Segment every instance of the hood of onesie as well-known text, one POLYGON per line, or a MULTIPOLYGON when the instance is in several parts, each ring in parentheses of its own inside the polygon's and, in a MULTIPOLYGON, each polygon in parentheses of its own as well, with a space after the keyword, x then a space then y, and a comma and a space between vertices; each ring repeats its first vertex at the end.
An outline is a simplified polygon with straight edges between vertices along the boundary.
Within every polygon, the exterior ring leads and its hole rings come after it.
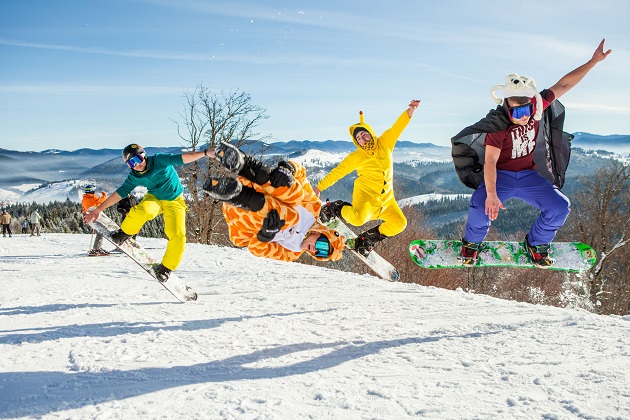
POLYGON ((349 132, 352 139, 356 147, 364 150, 370 152, 376 150, 376 145, 377 137, 372 127, 364 122, 364 116, 362 111, 360 111, 360 122, 352 125, 349 128, 349 132), (360 131, 366 131, 372 136, 372 140, 364 145, 363 147, 359 145, 355 137, 355 134, 360 131))
POLYGON ((317 257, 309 253, 310 256, 315 259, 321 261, 336 261, 342 258, 342 251, 345 247, 345 237, 335 230, 331 229, 326 226, 319 223, 315 223, 311 230, 312 231, 324 234, 328 239, 332 249, 332 251, 327 258, 317 257))

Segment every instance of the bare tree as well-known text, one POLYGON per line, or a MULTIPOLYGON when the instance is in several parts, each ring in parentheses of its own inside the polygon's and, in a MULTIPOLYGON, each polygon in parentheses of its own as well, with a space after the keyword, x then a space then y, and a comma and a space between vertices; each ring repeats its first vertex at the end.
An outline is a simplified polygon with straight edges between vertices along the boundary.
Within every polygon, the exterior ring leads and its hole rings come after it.
MULTIPOLYGON (((185 93, 184 111, 179 115, 183 120, 182 124, 176 123, 179 136, 190 151, 196 151, 208 148, 213 148, 222 141, 228 141, 237 146, 243 145, 246 141, 251 144, 268 140, 270 136, 262 136, 255 130, 268 117, 264 109, 252 104, 251 96, 244 92, 237 91, 214 93, 200 84, 193 92, 185 93)), ((214 176, 222 171, 217 162, 202 159, 184 167, 181 173, 183 182, 189 191, 186 200, 189 210, 187 217, 187 239, 191 242, 229 244, 226 227, 221 212, 221 203, 207 197, 200 188, 210 176, 214 176)))
POLYGON ((587 276, 588 280, 587 289, 591 302, 598 307, 601 313, 611 313, 624 314, 628 312, 630 301, 630 273, 627 262, 627 245, 630 238, 630 217, 628 212, 630 205, 630 168, 619 161, 611 160, 609 164, 600 170, 592 177, 583 177, 582 181, 583 189, 573 197, 571 220, 568 225, 570 234, 579 240, 592 246, 597 251, 597 263, 587 276))

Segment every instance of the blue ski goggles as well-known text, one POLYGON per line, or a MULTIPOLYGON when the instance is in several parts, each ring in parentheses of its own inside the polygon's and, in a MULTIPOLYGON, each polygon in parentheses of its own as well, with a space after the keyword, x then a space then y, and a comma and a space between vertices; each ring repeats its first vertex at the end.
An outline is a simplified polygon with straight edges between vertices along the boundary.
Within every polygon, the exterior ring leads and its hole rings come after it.
POLYGON ((515 107, 508 107, 511 117, 516 120, 520 119, 524 117, 530 117, 533 113, 533 106, 532 102, 527 104, 522 105, 515 107))
POLYGON ((144 159, 141 155, 137 155, 131 158, 126 161, 127 165, 132 169, 137 165, 141 164, 144 160, 144 159))
POLYGON ((315 256, 317 257, 324 258, 328 258, 330 254, 330 243, 326 235, 324 234, 320 234, 320 236, 315 243, 316 253, 315 251, 315 256))

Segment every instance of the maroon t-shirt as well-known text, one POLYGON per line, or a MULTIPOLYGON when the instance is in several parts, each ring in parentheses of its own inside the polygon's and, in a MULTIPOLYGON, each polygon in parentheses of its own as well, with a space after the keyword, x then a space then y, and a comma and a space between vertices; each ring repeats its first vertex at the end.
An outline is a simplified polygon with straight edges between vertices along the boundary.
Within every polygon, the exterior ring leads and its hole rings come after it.
MULTIPOLYGON (((509 128, 505 130, 487 134, 483 145, 489 145, 501 149, 500 155, 495 168, 502 170, 519 171, 531 169, 535 169, 535 164, 533 160, 537 134, 539 129, 539 121, 534 120, 533 114, 526 125, 511 124, 509 128)), ((546 95, 542 100, 544 111, 556 97, 551 90, 547 90, 546 95)), ((537 105, 534 97, 532 100, 535 110, 537 105)))

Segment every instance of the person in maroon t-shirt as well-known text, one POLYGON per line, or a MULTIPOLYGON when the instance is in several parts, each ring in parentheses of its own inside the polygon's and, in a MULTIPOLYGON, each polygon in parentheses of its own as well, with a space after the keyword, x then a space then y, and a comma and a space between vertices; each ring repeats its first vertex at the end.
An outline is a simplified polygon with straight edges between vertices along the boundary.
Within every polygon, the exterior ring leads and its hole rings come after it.
POLYGON ((500 209, 505 209, 503 202, 510 198, 516 198, 538 208, 541 213, 525 238, 526 248, 533 263, 542 268, 550 267, 555 261, 549 257, 549 246, 557 231, 564 223, 570 211, 570 200, 555 186, 536 171, 533 157, 542 111, 581 81, 584 76, 599 62, 603 60, 610 54, 611 50, 604 52, 604 40, 602 40, 589 61, 564 76, 541 97, 532 78, 511 74, 506 77, 506 84, 494 86, 491 91, 492 97, 500 104, 502 100, 494 95, 494 91, 501 90, 503 95, 503 111, 511 123, 505 130, 489 133, 484 137, 485 157, 483 169, 484 181, 474 192, 471 199, 462 250, 459 258, 463 265, 474 265, 477 260, 478 251, 489 230, 490 223, 498 217, 500 209))

